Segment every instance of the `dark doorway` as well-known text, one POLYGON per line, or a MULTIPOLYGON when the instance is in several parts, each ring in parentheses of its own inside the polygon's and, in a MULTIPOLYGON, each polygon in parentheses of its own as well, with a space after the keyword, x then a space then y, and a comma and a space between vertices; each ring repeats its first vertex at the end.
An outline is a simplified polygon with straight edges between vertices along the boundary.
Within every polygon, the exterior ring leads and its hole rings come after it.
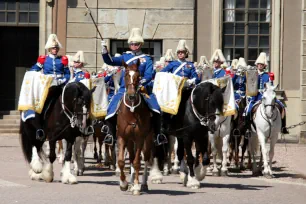
POLYGON ((25 70, 30 68, 36 61, 38 56, 39 46, 39 27, 0 27, 0 57, 1 61, 0 66, 0 110, 13 110, 17 108, 19 93, 20 88, 23 77, 25 70))

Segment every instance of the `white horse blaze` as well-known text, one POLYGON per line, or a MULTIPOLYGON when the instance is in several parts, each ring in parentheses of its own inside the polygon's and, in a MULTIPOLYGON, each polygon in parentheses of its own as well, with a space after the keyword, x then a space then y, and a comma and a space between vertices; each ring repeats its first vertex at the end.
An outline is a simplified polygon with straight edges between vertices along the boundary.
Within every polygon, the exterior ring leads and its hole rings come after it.
POLYGON ((130 79, 131 80, 131 84, 133 84, 133 77, 135 73, 135 71, 129 71, 130 79))

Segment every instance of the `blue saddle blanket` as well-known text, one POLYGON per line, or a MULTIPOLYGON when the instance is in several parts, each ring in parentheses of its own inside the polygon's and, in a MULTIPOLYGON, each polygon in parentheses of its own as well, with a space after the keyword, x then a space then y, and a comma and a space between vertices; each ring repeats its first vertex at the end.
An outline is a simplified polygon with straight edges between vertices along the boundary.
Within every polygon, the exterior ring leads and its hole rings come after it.
POLYGON ((22 111, 21 116, 22 121, 25 122, 27 122, 25 121, 31 118, 35 118, 35 111, 33 110, 25 110, 27 111, 22 111))
MULTIPOLYGON (((124 94, 125 93, 119 92, 117 94, 113 96, 108 107, 107 111, 107 115, 105 119, 108 119, 114 116, 116 113, 122 101, 124 94)), ((151 110, 157 113, 160 113, 160 107, 158 104, 156 97, 154 93, 153 93, 149 95, 149 97, 141 95, 142 99, 145 101, 149 108, 151 110)))

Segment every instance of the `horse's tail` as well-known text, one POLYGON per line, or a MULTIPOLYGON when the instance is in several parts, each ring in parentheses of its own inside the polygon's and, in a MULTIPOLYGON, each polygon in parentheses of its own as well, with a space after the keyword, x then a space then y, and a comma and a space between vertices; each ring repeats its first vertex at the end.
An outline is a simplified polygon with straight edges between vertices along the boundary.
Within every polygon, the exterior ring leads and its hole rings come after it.
POLYGON ((26 124, 21 119, 20 121, 20 141, 23 153, 25 158, 28 162, 29 163, 31 162, 32 154, 32 141, 28 133, 27 135, 26 128, 26 124))

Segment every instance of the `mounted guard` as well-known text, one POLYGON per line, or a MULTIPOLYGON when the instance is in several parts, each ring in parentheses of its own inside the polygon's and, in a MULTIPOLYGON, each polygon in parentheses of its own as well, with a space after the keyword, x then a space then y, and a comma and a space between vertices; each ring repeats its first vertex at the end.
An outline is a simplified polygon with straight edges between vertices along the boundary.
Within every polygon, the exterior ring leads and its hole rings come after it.
POLYGON ((236 70, 237 70, 234 75, 232 79, 233 81, 233 85, 235 97, 236 102, 240 100, 242 98, 240 97, 245 97, 246 85, 246 81, 245 70, 247 69, 247 65, 244 58, 239 58, 239 60, 235 66, 236 70))
MULTIPOLYGON (((132 51, 124 53, 118 57, 111 57, 109 54, 106 43, 103 39, 101 42, 102 48, 102 56, 105 63, 112 66, 122 66, 124 61, 128 65, 137 64, 138 60, 140 61, 139 71, 141 76, 140 85, 140 89, 144 92, 143 97, 150 109, 153 116, 152 118, 154 129, 155 144, 159 145, 166 142, 166 138, 161 132, 161 127, 160 108, 157 102, 155 95, 149 92, 146 93, 146 87, 151 81, 153 77, 153 63, 151 57, 147 55, 142 53, 141 48, 144 43, 144 41, 141 35, 141 30, 138 28, 132 28, 130 36, 128 40, 129 47, 132 51)), ((106 121, 109 128, 109 133, 106 138, 104 142, 108 144, 112 144, 112 141, 115 135, 115 131, 116 117, 114 117, 125 93, 125 80, 124 82, 125 71, 123 70, 121 75, 120 82, 120 88, 118 92, 112 99, 109 105, 107 112, 106 121)))
POLYGON ((224 56, 221 50, 219 49, 217 49, 212 56, 210 61, 213 66, 214 71, 213 78, 220 78, 225 76, 226 75, 226 71, 223 69, 221 65, 226 61, 224 56))
POLYGON ((42 115, 46 115, 46 111, 52 106, 54 101, 61 94, 63 86, 67 83, 70 78, 70 71, 68 67, 68 60, 67 56, 58 56, 59 49, 63 47, 55 34, 51 34, 45 46, 45 49, 48 50, 48 54, 39 56, 35 65, 33 65, 29 72, 26 73, 25 77, 22 88, 20 97, 19 102, 18 110, 22 110, 22 118, 25 122, 27 119, 35 117, 36 124, 36 138, 42 141, 46 139, 45 134, 43 130, 43 119, 42 115), (38 93, 37 92, 32 95, 27 94, 27 96, 24 95, 26 91, 26 86, 30 85, 34 86, 37 85, 38 92, 42 94, 38 96, 34 94, 38 93), (34 99, 28 100, 29 96, 35 97, 34 99), (31 105, 32 101, 35 101, 35 104, 31 105), (29 79, 33 79, 31 82, 29 82, 29 79), (40 74, 42 69, 43 75, 40 74), (35 112, 39 113, 35 116, 35 112))
MULTIPOLYGON (((84 68, 85 64, 86 66, 87 64, 85 61, 84 52, 82 51, 78 51, 72 59, 73 60, 73 64, 74 78, 73 80, 76 82, 81 82, 86 79, 90 79, 90 74, 88 72, 84 72, 83 68, 84 68)), ((86 82, 85 86, 87 84, 86 82)))
MULTIPOLYGON (((268 83, 273 86, 274 77, 274 73, 270 72, 271 73, 265 72, 265 70, 268 64, 267 59, 266 53, 262 52, 257 59, 255 63, 256 66, 258 71, 258 91, 257 95, 251 97, 250 101, 246 110, 246 121, 248 128, 250 128, 251 120, 252 122, 251 114, 253 107, 261 101, 263 94, 265 90, 265 84, 268 83)), ((276 98, 276 103, 278 104, 282 118, 281 123, 282 121, 282 126, 281 132, 284 134, 289 134, 288 130, 286 128, 286 114, 285 107, 283 103, 277 99, 276 98)))
POLYGON ((206 56, 202 56, 201 55, 200 60, 198 64, 197 71, 199 75, 199 79, 200 77, 201 81, 203 81, 213 78, 213 76, 214 70, 213 72, 212 66, 209 62, 206 56))

